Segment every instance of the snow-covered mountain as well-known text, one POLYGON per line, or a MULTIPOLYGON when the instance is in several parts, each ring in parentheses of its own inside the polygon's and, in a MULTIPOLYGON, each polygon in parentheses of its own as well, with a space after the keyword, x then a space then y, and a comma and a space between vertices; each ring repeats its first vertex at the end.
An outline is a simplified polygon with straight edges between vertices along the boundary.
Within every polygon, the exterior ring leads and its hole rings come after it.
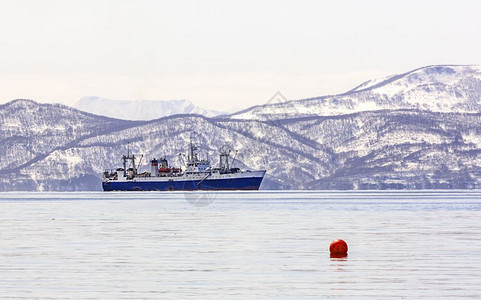
POLYGON ((481 66, 464 66, 444 65, 442 66, 431 66, 417 69, 403 74, 391 76, 386 78, 368 81, 343 94, 330 96, 325 96, 307 99, 255 106, 231 115, 231 118, 240 119, 250 119, 267 120, 291 118, 302 116, 329 116, 388 109, 407 109, 426 110, 434 112, 447 112, 474 113, 481 112, 481 66))
MULTIPOLYGON (((51 176, 41 172, 38 177, 30 173, 30 166, 48 157, 52 152, 62 149, 67 149, 77 144, 78 140, 95 135, 131 126, 137 122, 117 120, 90 114, 60 104, 40 104, 30 100, 15 100, 0 106, 0 157, 0 184, 7 184, 0 190, 31 189, 38 189, 37 185, 30 182, 23 186, 21 181, 15 179, 24 172, 29 180, 44 182, 51 176)), ((71 157, 72 161, 80 158, 71 157)), ((72 175, 65 174, 61 176, 67 177, 72 175)))
POLYGON ((114 100, 91 96, 93 97, 83 97, 72 105, 73 107, 86 112, 118 119, 131 120, 152 120, 171 115, 180 114, 198 114, 210 117, 221 115, 226 113, 218 111, 204 109, 195 105, 187 100, 169 100, 165 101, 159 100, 140 100, 136 101, 128 100, 114 100))
POLYGON ((39 112, 52 111, 52 107, 20 101, 6 107, 25 112, 11 117, 11 111, 5 111, 5 107, 1 107, 1 121, 8 120, 8 129, 1 132, 2 165, 0 171, 0 190, 100 190, 100 173, 105 169, 112 169, 119 166, 121 155, 126 153, 128 142, 132 152, 145 155, 143 170, 149 169, 145 163, 148 158, 166 155, 173 164, 179 165, 177 153, 186 152, 186 146, 191 132, 197 132, 205 156, 209 155, 216 165, 216 151, 224 145, 239 150, 237 165, 242 168, 266 168, 268 172, 261 188, 322 189, 415 188, 464 188, 481 187, 481 114, 469 114, 421 112, 414 110, 399 110, 368 112, 329 117, 313 117, 284 120, 278 123, 249 120, 210 119, 199 115, 178 115, 147 122, 128 122, 89 115, 66 107, 56 107, 55 117, 48 114, 39 119, 39 112), (60 125, 55 128, 54 123, 74 116, 76 126, 60 125), (21 120, 29 120, 19 125, 18 121, 21 114, 21 120))
POLYGON ((242 168, 267 169, 267 174, 261 188, 326 189, 443 188, 481 188, 481 90, 478 67, 441 66, 423 68, 383 80, 368 82, 344 94, 256 107, 233 116, 212 118, 193 114, 175 115, 149 121, 126 121, 98 116, 61 105, 41 104, 26 100, 16 100, 0 106, 0 191, 13 190, 101 190, 100 174, 103 170, 118 167, 129 142, 131 151, 145 155, 143 169, 148 158, 167 156, 175 166, 180 164, 177 153, 186 152, 190 132, 197 132, 204 154, 217 163, 217 150, 223 146, 238 150, 237 165, 242 168), (311 107, 312 112, 291 110, 284 114, 278 108, 283 105, 297 109, 311 107), (340 99, 337 110, 332 99, 340 99), (368 110, 363 103, 372 103, 368 110))

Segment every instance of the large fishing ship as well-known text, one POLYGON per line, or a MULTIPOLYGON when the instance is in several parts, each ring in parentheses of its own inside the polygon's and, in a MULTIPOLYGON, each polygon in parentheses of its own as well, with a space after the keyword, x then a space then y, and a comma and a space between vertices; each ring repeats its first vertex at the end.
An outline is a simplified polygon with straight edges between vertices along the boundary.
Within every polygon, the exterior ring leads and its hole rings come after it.
POLYGON ((187 157, 184 168, 176 167, 171 167, 165 157, 158 159, 155 158, 150 161, 151 172, 138 172, 136 161, 137 157, 128 150, 126 155, 122 156, 123 166, 114 170, 106 170, 103 174, 103 181, 102 185, 104 191, 183 191, 206 190, 258 190, 266 172, 265 170, 241 170, 233 166, 236 158, 231 156, 231 151, 227 150, 219 151, 219 167, 211 167, 210 159, 199 159, 198 147, 194 143, 191 138, 187 157))

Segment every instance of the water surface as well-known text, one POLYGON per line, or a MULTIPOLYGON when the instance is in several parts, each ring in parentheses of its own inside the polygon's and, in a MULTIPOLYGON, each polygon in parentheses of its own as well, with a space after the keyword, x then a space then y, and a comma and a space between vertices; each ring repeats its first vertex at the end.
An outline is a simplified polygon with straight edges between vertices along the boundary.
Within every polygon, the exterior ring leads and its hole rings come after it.
POLYGON ((295 192, 240 192, 198 193, 194 192, 110 193, 0 193, 0 298, 146 299, 173 298, 244 299, 301 298, 324 299, 481 299, 481 193, 472 191, 410 192, 295 192), (349 257, 340 259, 330 258, 328 250, 331 240, 343 238, 349 245, 349 257))

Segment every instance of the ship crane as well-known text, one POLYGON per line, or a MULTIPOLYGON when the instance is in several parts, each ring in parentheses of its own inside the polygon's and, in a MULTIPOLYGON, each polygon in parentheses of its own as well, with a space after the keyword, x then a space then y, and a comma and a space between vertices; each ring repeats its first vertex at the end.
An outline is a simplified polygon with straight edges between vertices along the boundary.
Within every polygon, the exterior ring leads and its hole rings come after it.
MULTIPOLYGON (((131 156, 130 151, 130 144, 129 142, 128 147, 127 155, 123 155, 122 157, 123 163, 123 168, 126 176, 127 175, 131 178, 137 175, 139 173, 137 172, 136 159, 137 158, 133 153, 131 156), (132 170, 129 174, 128 171, 129 170, 132 170), (128 164, 126 163, 129 162, 128 164)), ((143 155, 141 155, 141 156, 139 164, 140 166, 143 158, 143 155)))
POLYGON ((224 171, 229 172, 234 165, 238 151, 236 150, 233 158, 232 161, 229 161, 229 158, 231 158, 231 152, 234 150, 227 150, 225 146, 223 148, 222 146, 219 156, 219 160, 220 160, 219 164, 219 168, 224 171))

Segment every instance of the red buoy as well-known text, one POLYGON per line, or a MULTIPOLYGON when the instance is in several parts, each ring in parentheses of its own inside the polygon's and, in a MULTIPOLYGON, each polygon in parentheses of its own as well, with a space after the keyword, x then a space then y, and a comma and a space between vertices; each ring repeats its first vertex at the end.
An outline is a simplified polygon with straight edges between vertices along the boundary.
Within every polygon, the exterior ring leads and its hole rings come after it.
POLYGON ((340 258, 345 257, 347 256, 348 248, 347 244, 344 240, 340 239, 339 239, 331 242, 329 249, 330 251, 330 256, 336 258, 340 258))

